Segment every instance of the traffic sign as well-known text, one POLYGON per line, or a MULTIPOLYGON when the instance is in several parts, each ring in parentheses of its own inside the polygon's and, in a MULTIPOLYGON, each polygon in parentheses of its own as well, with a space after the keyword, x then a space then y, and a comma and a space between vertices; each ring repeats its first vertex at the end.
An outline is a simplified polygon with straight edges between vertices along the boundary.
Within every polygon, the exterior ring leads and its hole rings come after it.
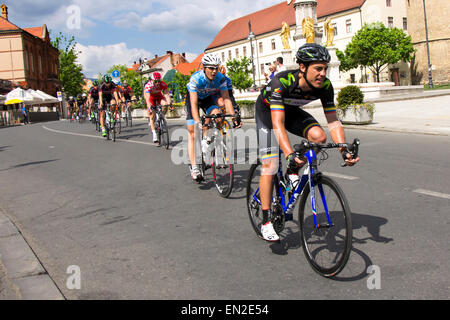
POLYGON ((61 103, 62 99, 62 93, 63 92, 59 91, 57 93, 57 98, 61 103))
POLYGON ((120 72, 118 70, 114 70, 112 73, 112 77, 117 78, 121 77, 120 76, 120 72))

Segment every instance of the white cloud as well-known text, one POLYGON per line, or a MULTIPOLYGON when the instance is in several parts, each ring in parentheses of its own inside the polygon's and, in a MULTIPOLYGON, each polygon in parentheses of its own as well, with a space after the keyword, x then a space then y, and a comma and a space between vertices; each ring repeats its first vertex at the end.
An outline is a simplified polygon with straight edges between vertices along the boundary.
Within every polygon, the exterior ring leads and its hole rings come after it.
POLYGON ((147 50, 135 48, 127 48, 127 44, 121 43, 104 46, 92 46, 94 45, 85 46, 77 43, 76 50, 81 52, 79 55, 78 61, 83 67, 83 71, 86 77, 94 77, 100 73, 104 74, 111 66, 119 64, 124 64, 130 67, 137 59, 147 57, 153 57, 152 53, 148 52, 147 50))

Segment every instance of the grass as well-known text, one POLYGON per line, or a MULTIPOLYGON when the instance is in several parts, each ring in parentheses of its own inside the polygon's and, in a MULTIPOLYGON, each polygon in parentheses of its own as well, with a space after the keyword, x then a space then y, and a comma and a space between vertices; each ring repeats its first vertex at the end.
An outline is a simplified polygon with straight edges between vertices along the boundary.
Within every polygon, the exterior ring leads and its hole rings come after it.
POLYGON ((437 90, 446 89, 450 89, 450 84, 445 84, 433 85, 433 88, 429 88, 429 85, 427 84, 425 85, 424 86, 424 90, 437 90))

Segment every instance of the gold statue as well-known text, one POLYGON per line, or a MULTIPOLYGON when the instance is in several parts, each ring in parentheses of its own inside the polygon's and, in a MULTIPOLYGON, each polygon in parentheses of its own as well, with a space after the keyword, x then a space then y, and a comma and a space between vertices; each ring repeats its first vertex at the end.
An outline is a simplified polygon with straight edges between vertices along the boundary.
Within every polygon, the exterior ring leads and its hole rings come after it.
POLYGON ((306 43, 314 43, 315 34, 314 25, 314 20, 310 17, 306 18, 304 18, 302 22, 302 27, 303 35, 306 39, 306 43))
POLYGON ((289 41, 290 35, 290 29, 289 25, 285 22, 283 20, 282 25, 282 27, 280 35, 284 49, 290 49, 289 41))
POLYGON ((329 47, 333 46, 333 42, 334 38, 335 30, 331 23, 331 19, 329 18, 327 18, 325 22, 324 27, 325 34, 327 38, 326 45, 324 46, 329 47))
POLYGON ((287 0, 287 5, 291 5, 289 4, 293 1, 291 0, 287 0))

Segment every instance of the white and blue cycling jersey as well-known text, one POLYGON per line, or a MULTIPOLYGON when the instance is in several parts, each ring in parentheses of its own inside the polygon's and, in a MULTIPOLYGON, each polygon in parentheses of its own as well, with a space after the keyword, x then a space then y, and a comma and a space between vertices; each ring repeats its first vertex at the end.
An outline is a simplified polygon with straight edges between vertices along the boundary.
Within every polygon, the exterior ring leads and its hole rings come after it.
POLYGON ((204 70, 200 70, 193 74, 190 79, 189 83, 187 84, 187 88, 189 92, 196 92, 198 96, 198 99, 204 99, 208 97, 218 93, 223 90, 224 91, 228 90, 227 86, 227 82, 225 76, 218 72, 216 76, 213 80, 209 80, 205 75, 204 70))

